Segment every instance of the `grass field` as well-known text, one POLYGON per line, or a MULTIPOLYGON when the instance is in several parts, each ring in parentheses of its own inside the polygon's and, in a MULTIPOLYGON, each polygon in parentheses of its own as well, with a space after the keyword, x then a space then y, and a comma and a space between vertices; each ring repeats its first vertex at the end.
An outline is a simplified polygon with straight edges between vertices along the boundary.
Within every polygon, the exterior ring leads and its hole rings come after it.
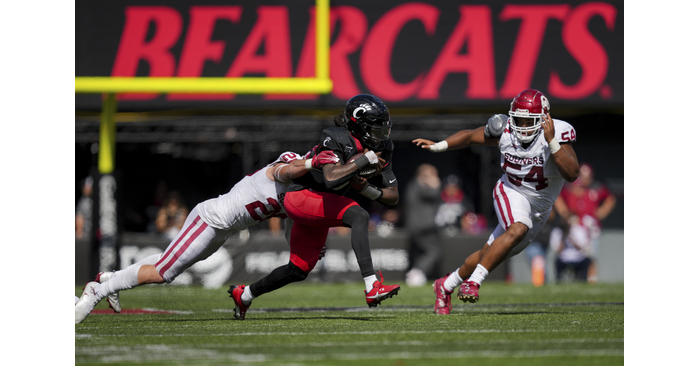
MULTIPOLYGON (((620 284, 586 284, 553 285, 535 288, 530 285, 509 285, 487 281, 480 291, 481 299, 477 304, 465 304, 454 298, 452 315, 440 316, 433 315, 434 296, 430 285, 412 289, 403 284, 399 295, 387 300, 379 308, 370 309, 365 305, 361 283, 338 284, 296 283, 254 300, 244 322, 233 319, 233 302, 226 293, 227 287, 215 290, 167 285, 150 285, 123 292, 121 296, 123 314, 103 313, 107 307, 105 299, 82 324, 75 325, 75 364, 220 365, 252 364, 269 365, 463 365, 467 362, 474 365, 624 365, 624 286, 620 284), (126 314, 135 309, 175 311, 171 313, 126 314)), ((80 295, 81 287, 76 287, 76 295, 80 295)))

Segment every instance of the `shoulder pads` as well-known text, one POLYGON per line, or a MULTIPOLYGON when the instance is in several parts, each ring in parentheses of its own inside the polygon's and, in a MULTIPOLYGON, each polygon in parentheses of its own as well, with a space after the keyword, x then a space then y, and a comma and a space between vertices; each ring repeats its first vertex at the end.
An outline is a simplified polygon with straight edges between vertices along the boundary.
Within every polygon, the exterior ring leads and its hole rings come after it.
POLYGON ((489 118, 484 130, 484 134, 486 138, 493 137, 500 137, 502 134, 508 123, 508 116, 501 114, 495 114, 489 118))

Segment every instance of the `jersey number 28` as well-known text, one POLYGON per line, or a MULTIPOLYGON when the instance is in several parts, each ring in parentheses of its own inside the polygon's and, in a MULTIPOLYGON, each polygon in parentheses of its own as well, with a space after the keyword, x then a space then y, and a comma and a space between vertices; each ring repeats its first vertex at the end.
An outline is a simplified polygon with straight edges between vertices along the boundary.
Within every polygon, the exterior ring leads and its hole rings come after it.
POLYGON ((252 218, 260 222, 270 218, 271 217, 278 217, 283 219, 287 217, 286 214, 280 212, 282 208, 276 200, 272 198, 267 198, 268 203, 272 206, 273 210, 268 210, 265 204, 259 201, 251 202, 245 206, 252 218), (256 208, 260 210, 262 216, 256 212, 256 208))

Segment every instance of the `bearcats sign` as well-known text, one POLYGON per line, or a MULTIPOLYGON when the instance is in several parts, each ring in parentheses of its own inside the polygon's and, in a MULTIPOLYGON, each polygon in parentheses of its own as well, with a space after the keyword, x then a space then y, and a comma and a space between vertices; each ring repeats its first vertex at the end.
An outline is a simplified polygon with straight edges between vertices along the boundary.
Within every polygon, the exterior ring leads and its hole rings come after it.
MULTIPOLYGON (((500 107, 523 89, 533 87, 542 90, 557 106, 590 107, 618 107, 623 105, 623 1, 494 1, 474 2, 452 1, 426 2, 332 0, 331 7, 330 75, 335 87, 329 96, 307 95, 167 95, 145 94, 120 95, 120 110, 196 107, 249 107, 262 106, 337 107, 352 95, 371 92, 394 107, 500 107)), ((247 76, 287 77, 314 77, 314 1, 214 1, 174 0, 167 2, 117 0, 108 2, 79 0, 76 4, 76 76, 242 77, 247 76)), ((76 94, 76 109, 100 109, 100 97, 76 94)))

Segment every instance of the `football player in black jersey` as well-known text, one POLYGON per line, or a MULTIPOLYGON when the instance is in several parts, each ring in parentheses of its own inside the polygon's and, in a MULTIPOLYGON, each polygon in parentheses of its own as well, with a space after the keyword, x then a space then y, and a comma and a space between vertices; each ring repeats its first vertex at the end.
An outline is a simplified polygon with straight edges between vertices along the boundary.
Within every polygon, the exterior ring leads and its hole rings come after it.
POLYGON ((397 294, 400 289, 399 285, 385 285, 380 271, 378 280, 373 267, 369 241, 369 213, 354 200, 345 196, 349 189, 354 189, 367 198, 388 206, 394 206, 399 202, 398 183, 392 170, 393 144, 390 138, 392 123, 388 109, 382 101, 373 95, 361 94, 348 99, 344 112, 334 118, 335 126, 323 130, 319 144, 313 150, 312 155, 325 150, 332 150, 341 160, 336 164, 327 164, 321 169, 313 169, 304 177, 294 180, 290 185, 284 199, 284 205, 287 215, 294 221, 290 237, 290 262, 274 270, 264 278, 248 286, 239 285, 231 286, 229 291, 236 304, 235 319, 243 319, 252 299, 291 283, 304 280, 315 266, 324 247, 330 227, 351 227, 351 241, 365 284, 366 301, 369 307, 376 307, 384 300, 397 294), (376 168, 374 176, 362 177, 357 174, 376 168), (353 156, 365 152, 353 160, 353 156))

